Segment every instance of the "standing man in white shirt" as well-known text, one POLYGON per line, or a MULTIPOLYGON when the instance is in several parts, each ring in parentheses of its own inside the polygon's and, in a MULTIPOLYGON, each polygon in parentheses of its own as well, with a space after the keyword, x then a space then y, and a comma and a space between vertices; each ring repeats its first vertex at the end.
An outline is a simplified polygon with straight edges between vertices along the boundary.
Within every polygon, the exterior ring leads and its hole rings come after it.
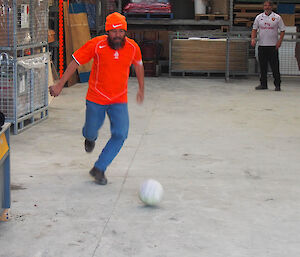
POLYGON ((260 85, 255 88, 257 90, 261 90, 268 89, 267 80, 268 63, 270 64, 273 74, 274 79, 275 91, 281 91, 281 80, 279 68, 279 63, 278 50, 280 47, 284 37, 285 31, 285 26, 282 19, 280 15, 277 14, 272 11, 273 7, 272 1, 264 1, 264 12, 258 15, 255 20, 253 26, 251 37, 251 45, 255 48, 256 42, 257 31, 259 32, 258 45, 258 54, 261 74, 260 79, 260 85), (278 40, 278 31, 280 31, 280 37, 278 40))

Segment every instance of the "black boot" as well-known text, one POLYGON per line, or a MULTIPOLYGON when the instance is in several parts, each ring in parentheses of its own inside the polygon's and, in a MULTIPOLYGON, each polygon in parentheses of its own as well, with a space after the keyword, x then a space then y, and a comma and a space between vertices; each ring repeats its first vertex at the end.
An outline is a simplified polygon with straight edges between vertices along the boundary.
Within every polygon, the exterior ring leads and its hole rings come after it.
POLYGON ((94 167, 90 170, 89 174, 93 177, 95 178, 97 184, 102 185, 106 185, 107 183, 107 179, 103 171, 100 170, 95 167, 94 167))
POLYGON ((95 141, 90 141, 87 139, 85 139, 85 150, 87 153, 91 153, 93 150, 95 146, 95 141))
POLYGON ((260 85, 254 88, 257 90, 264 90, 269 89, 267 88, 269 87, 260 85))

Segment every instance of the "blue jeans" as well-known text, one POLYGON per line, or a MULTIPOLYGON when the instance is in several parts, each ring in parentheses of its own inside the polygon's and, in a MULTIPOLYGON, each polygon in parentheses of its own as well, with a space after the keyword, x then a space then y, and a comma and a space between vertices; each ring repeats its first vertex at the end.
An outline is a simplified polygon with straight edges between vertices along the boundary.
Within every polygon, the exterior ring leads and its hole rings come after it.
POLYGON ((83 135, 87 140, 92 141, 96 141, 98 135, 98 131, 101 127, 105 119, 105 114, 106 112, 110 120, 111 137, 102 151, 99 157, 94 166, 101 171, 105 171, 110 164, 119 152, 122 147, 124 142, 128 135, 129 125, 129 121, 128 108, 127 103, 118 104, 104 105, 97 104, 87 100, 86 103, 86 115, 85 124, 82 130, 83 135))

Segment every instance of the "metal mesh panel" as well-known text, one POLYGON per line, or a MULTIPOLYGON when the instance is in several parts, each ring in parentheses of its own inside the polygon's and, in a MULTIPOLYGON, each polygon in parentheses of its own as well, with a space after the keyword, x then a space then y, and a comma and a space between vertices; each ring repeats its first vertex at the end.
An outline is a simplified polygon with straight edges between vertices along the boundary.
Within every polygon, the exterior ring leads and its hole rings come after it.
POLYGON ((33 102, 34 107, 33 105, 34 110, 36 110, 47 105, 46 93, 47 93, 47 75, 46 65, 48 64, 44 64, 43 66, 36 68, 33 69, 33 85, 34 83, 33 97, 34 101, 33 102))
POLYGON ((31 112, 30 99, 30 70, 22 67, 18 65, 17 69, 17 73, 16 88, 14 85, 14 69, 13 61, 5 59, 2 54, 2 59, 0 67, 0 109, 5 115, 8 121, 12 121, 23 116, 31 112))
POLYGON ((14 119, 14 92, 14 85, 13 68, 13 64, 12 60, 9 59, 7 54, 1 54, 0 57, 0 109, 4 114, 9 121, 10 119, 10 121, 14 119))
POLYGON ((295 56, 296 42, 283 42, 282 45, 279 50, 280 71, 280 73, 283 75, 300 75, 300 73, 296 57, 295 56))
MULTIPOLYGON (((46 52, 45 54, 33 55, 33 56, 18 58, 18 69, 17 73, 20 78, 24 77, 21 71, 25 70, 27 74, 28 82, 26 79, 26 86, 29 86, 30 92, 30 98, 28 102, 30 103, 30 111, 34 111, 46 105, 47 81, 48 75, 47 71, 47 67, 49 60, 49 56, 46 52)), ((22 84, 19 85, 22 86, 22 84)))
POLYGON ((45 52, 47 48, 48 32, 48 0, 0 0, 0 83, 0 109, 6 116, 7 120, 14 124, 14 133, 16 134, 26 128, 46 118, 48 114, 47 108, 48 94, 47 96, 48 76, 48 54, 38 54, 45 52), (36 115, 41 116, 36 118, 36 115))
MULTIPOLYGON (((300 33, 294 33, 286 33, 286 34, 280 48, 279 49, 279 55, 280 71, 281 75, 286 76, 299 76, 300 74, 300 67, 298 64, 298 59, 300 64, 300 38, 299 40, 300 33)), ((257 62, 258 67, 259 66, 258 61, 259 63, 258 56, 258 46, 256 46, 255 50, 255 54, 257 62)), ((269 69, 269 73, 271 73, 271 69, 269 65, 268 71, 269 69)))
POLYGON ((45 42, 49 41, 48 40, 48 12, 49 14, 48 5, 48 1, 46 0, 36 0, 34 1, 33 12, 34 17, 33 30, 33 39, 34 43, 45 42))
POLYGON ((47 67, 49 59, 48 54, 44 54, 27 57, 18 58, 16 64, 16 83, 14 83, 14 69, 13 60, 9 58, 7 54, 1 54, 0 77, 0 110, 4 113, 8 120, 13 121, 25 115, 33 112, 43 107, 47 106, 47 74, 47 67))
POLYGON ((9 47, 26 45, 47 42, 48 32, 48 0, 0 0, 0 47, 9 47), (14 39, 14 31, 16 32, 14 39))
POLYGON ((30 70, 24 68, 18 65, 17 70, 17 118, 19 118, 25 115, 26 114, 30 113, 30 89, 31 91, 30 84, 30 70))

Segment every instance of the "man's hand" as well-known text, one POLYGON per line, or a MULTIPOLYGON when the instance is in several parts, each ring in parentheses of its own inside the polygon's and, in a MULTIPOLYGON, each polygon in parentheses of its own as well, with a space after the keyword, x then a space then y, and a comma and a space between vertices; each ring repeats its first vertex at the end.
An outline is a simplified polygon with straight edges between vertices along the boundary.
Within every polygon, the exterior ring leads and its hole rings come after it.
POLYGON ((281 41, 278 41, 276 45, 276 49, 278 50, 281 46, 281 41))
POLYGON ((137 93, 136 99, 138 104, 142 104, 144 100, 144 90, 139 89, 137 93))
POLYGON ((254 47, 256 46, 256 40, 255 39, 251 39, 251 46, 254 47))
POLYGON ((58 83, 54 85, 49 87, 49 89, 50 95, 56 97, 61 93, 63 86, 61 86, 61 85, 58 81, 58 83))
POLYGON ((68 65, 66 70, 63 75, 58 82, 54 85, 49 87, 49 91, 51 95, 52 96, 57 97, 61 92, 64 86, 64 85, 76 70, 78 67, 79 66, 75 60, 72 60, 69 65, 68 65))

